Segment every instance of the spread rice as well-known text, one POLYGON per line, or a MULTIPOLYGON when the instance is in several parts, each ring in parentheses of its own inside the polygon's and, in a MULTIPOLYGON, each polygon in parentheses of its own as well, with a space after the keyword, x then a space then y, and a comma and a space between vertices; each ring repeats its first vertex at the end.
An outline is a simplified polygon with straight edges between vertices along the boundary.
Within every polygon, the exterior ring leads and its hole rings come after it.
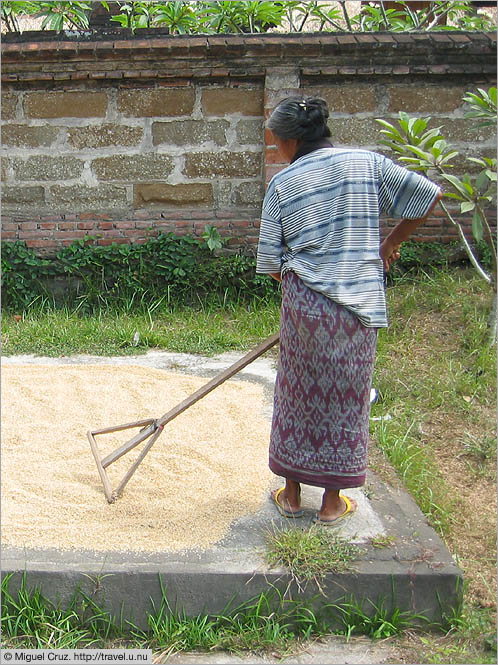
MULTIPOLYGON (((87 436, 87 431, 148 418, 158 418, 205 384, 207 379, 136 366, 78 365, 9 365, 2 368, 2 544, 21 547, 153 552, 208 548, 225 536, 234 520, 258 510, 266 499, 271 477, 266 461, 270 422, 263 412, 265 399, 262 385, 245 381, 227 381, 168 424, 115 503, 107 503, 87 436)), ((112 487, 116 488, 146 442, 141 444, 107 468, 112 487)), ((102 458, 133 437, 139 429, 96 436, 102 458)))

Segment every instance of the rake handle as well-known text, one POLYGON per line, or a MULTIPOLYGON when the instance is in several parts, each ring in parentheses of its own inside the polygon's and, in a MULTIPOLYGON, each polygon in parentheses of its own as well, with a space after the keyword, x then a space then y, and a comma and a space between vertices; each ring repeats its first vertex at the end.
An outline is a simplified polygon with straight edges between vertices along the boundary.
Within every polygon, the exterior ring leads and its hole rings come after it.
POLYGON ((101 461, 104 469, 125 454, 157 430, 172 420, 213 390, 240 371, 279 342, 279 334, 278 332, 268 338, 258 346, 222 372, 183 401, 143 430, 132 439, 118 448, 101 461))

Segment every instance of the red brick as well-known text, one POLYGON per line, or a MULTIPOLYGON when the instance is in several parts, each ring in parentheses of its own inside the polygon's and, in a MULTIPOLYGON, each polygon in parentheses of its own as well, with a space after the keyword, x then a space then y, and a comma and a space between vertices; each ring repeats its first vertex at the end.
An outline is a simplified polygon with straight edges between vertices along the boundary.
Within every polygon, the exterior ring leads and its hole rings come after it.
POLYGON ((53 222, 43 222, 39 224, 39 228, 42 230, 53 230, 57 228, 57 224, 53 222))
POLYGON ((135 226, 134 222, 115 222, 114 224, 116 229, 131 229, 135 228, 135 226))
POLYGON ((131 228, 133 229, 124 229, 122 232, 122 236, 126 237, 131 238, 142 236, 144 232, 143 229, 131 228))
POLYGON ((376 41, 381 43, 385 43, 396 44, 394 38, 387 34, 380 33, 376 33, 375 36, 376 41))
POLYGON ((114 244, 129 244, 130 242, 129 238, 123 237, 119 237, 121 238, 100 238, 97 242, 98 245, 102 246, 106 246, 114 244))
POLYGON ((26 241, 26 243, 27 247, 31 247, 35 248, 40 247, 55 247, 56 245, 54 241, 50 239, 31 239, 26 241))
POLYGON ((113 223, 111 222, 101 222, 98 224, 98 228, 101 230, 109 230, 113 228, 113 223))
POLYGON ((401 66, 397 66, 393 67, 392 73, 396 75, 408 75, 410 72, 410 68, 411 67, 399 65, 401 66))
POLYGON ((20 230, 23 231, 30 231, 35 230, 38 228, 38 224, 35 222, 21 222, 20 226, 20 230))
POLYGON ((354 35, 338 35, 338 41, 340 45, 347 44, 351 44, 356 45, 357 41, 354 35))
POLYGON ((361 44, 367 43, 370 44, 374 44, 376 41, 373 35, 367 34, 363 34, 359 33, 355 35, 357 42, 361 44))
POLYGON ((193 84, 190 79, 178 79, 174 78, 170 80, 164 79, 158 81, 158 87, 187 87, 193 84))
POLYGON ((451 43, 452 41, 450 37, 448 35, 440 33, 431 33, 431 37, 432 41, 436 42, 440 42, 451 43))
POLYGON ((104 236, 102 237, 118 238, 123 236, 123 232, 121 230, 115 229, 111 229, 102 234, 104 236))
POLYGON ((2 235, 1 233, 2 240, 15 240, 17 237, 17 232, 15 231, 6 231, 2 230, 2 235))
POLYGON ((84 231, 68 230, 66 231, 56 231, 54 234, 54 238, 59 239, 63 239, 70 238, 75 239, 84 237, 88 234, 84 231))
POLYGON ((267 165, 265 169, 266 173, 266 177, 269 178, 273 177, 276 173, 280 172, 284 167, 285 166, 267 165))
POLYGON ((182 228, 192 227, 193 229, 193 224, 192 222, 184 221, 174 221, 173 224, 175 228, 182 228))
POLYGON ((5 54, 12 52, 18 53, 22 51, 22 44, 16 43, 3 43, 2 46, 2 52, 5 54))
POLYGON ((39 232, 38 230, 34 230, 32 231, 19 231, 18 236, 19 239, 27 239, 34 238, 39 236, 39 232))
POLYGON ((95 226, 95 224, 91 222, 79 222, 77 225, 77 229, 84 230, 93 230, 95 226))
POLYGON ((74 222, 59 222, 58 227, 59 231, 68 231, 75 230, 76 226, 74 222))

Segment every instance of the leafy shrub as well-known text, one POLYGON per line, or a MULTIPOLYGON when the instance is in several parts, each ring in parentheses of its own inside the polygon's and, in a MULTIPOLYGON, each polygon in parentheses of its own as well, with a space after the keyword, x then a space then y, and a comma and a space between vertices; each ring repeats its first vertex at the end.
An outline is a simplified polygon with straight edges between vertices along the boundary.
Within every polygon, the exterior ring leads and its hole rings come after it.
POLYGON ((161 233, 142 244, 99 246, 90 238, 80 239, 60 250, 53 260, 40 258, 21 241, 2 243, 2 282, 4 307, 9 310, 23 310, 35 300, 49 295, 68 304, 79 303, 80 307, 117 306, 129 304, 139 297, 160 298, 167 294, 167 301, 173 304, 185 304, 205 294, 223 294, 226 299, 242 299, 256 296, 269 297, 278 291, 270 276, 255 274, 255 258, 239 254, 215 256, 204 240, 195 237, 161 233), (62 283, 64 288, 54 289, 56 283, 62 283))
MULTIPOLYGON (((435 0, 428 8, 414 10, 406 3, 400 2, 397 9, 388 8, 387 4, 381 0, 374 5, 355 3, 359 8, 350 15, 348 4, 316 0, 312 2, 261 0, 256 2, 245 0, 192 1, 182 0, 173 2, 143 1, 119 2, 120 12, 111 18, 113 22, 134 32, 143 28, 166 28, 171 34, 254 33, 264 32, 273 28, 287 28, 291 32, 301 32, 313 30, 349 32, 382 31, 403 32, 453 29, 469 31, 495 31, 496 25, 488 13, 478 13, 470 0, 435 0)), ((7 31, 20 31, 19 18, 27 15, 42 18, 42 27, 58 31, 66 29, 88 29, 90 13, 95 3, 76 1, 19 1, 1 0, 1 17, 7 31)), ((109 3, 103 0, 99 3, 109 12, 109 3)))
POLYGON ((27 248, 23 241, 2 242, 1 261, 2 277, 1 281, 2 289, 2 299, 4 307, 11 307, 22 309, 27 306, 35 299, 42 295, 46 295, 46 290, 44 286, 44 279, 56 276, 52 262, 38 257, 33 250, 27 248))

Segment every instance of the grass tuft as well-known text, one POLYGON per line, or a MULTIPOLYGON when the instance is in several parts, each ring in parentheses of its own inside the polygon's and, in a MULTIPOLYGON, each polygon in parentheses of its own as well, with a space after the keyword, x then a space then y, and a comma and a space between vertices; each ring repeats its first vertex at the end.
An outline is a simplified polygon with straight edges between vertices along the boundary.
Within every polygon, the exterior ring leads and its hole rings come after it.
POLYGON ((320 583, 328 573, 340 573, 350 569, 352 564, 361 552, 360 548, 344 540, 332 530, 316 525, 306 528, 297 528, 281 529, 274 525, 271 530, 266 531, 266 558, 269 565, 273 567, 280 566, 286 567, 300 589, 304 588, 309 581, 314 581, 320 590, 320 583))
POLYGON ((336 633, 345 635, 348 640, 354 634, 365 635, 373 639, 384 639, 398 635, 408 628, 413 627, 414 623, 428 623, 427 618, 422 615, 411 612, 402 612, 395 606, 388 608, 384 599, 380 599, 376 604, 370 600, 359 602, 352 597, 339 604, 333 604, 328 607, 335 612, 340 619, 342 626, 336 633))

